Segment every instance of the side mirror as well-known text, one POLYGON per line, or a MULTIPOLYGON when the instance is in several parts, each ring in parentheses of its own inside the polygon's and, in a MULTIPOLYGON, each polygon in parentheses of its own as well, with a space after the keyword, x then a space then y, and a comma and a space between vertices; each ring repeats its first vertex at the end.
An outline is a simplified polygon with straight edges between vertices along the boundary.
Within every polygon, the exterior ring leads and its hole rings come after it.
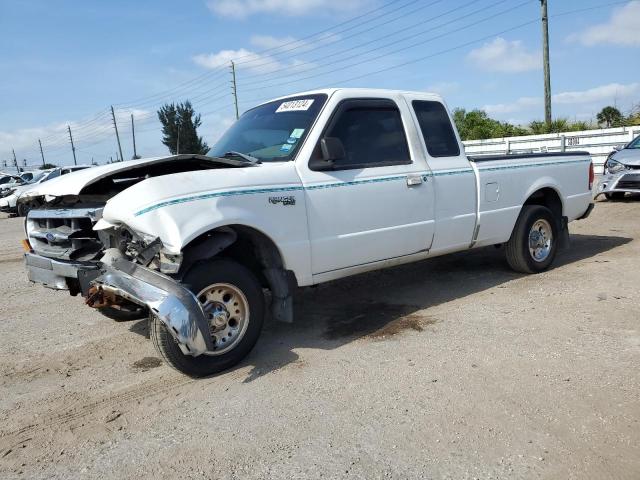
POLYGON ((327 162, 332 163, 336 160, 342 159, 346 157, 344 147, 340 139, 336 137, 325 137, 321 139, 320 144, 322 155, 322 159, 327 162))
POLYGON ((613 150, 616 152, 621 150, 625 147, 618 145, 617 145, 613 147, 613 150))

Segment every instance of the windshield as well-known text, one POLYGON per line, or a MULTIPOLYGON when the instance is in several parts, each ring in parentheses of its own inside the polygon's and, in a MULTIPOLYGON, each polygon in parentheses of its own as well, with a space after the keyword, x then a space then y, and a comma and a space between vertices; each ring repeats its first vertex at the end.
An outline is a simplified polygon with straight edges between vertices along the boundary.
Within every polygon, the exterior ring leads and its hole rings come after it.
POLYGON ((38 172, 34 174, 32 180, 28 183, 37 183, 42 179, 49 173, 47 172, 38 172))
POLYGON ((638 136, 624 148, 633 149, 640 149, 640 136, 638 136))
POLYGON ((263 162, 276 161, 287 161, 293 158, 319 113, 327 98, 326 94, 314 94, 292 97, 272 102, 257 107, 244 113, 235 124, 230 127, 209 152, 210 156, 222 157, 228 152, 240 152, 256 158, 263 162))

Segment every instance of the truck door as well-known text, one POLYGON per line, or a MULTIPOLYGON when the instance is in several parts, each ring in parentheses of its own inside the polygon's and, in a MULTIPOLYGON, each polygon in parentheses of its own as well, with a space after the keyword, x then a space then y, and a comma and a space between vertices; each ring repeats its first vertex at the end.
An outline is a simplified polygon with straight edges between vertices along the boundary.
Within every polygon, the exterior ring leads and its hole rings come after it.
POLYGON ((370 263, 426 251, 430 248, 434 232, 434 196, 427 167, 414 129, 407 129, 406 125, 412 126, 411 112, 399 96, 396 100, 367 98, 335 100, 336 105, 301 176, 305 189, 312 256, 312 274, 317 275, 350 267, 365 266, 370 263), (344 148, 344 158, 337 159, 331 169, 314 168, 314 161, 321 156, 321 139, 326 137, 338 139, 344 148))
POLYGON ((435 217, 436 223, 436 230, 431 252, 435 254, 467 248, 471 244, 477 219, 477 193, 476 176, 465 153, 447 110, 438 96, 408 95, 406 97, 422 136, 422 146, 426 150, 427 160, 433 176, 433 185, 436 201, 435 217))

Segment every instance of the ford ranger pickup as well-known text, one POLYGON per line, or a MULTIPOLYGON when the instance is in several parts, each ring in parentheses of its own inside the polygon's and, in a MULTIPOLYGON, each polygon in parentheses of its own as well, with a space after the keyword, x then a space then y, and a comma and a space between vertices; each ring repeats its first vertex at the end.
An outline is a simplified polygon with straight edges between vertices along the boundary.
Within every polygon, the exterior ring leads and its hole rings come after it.
POLYGON ((207 156, 187 154, 130 161, 85 169, 36 186, 24 199, 32 206, 26 221, 25 261, 30 281, 84 296, 87 304, 116 319, 149 317, 151 338, 161 356, 172 366, 191 376, 209 375, 231 367, 247 355, 257 341, 267 310, 275 320, 292 321, 294 290, 368 271, 490 245, 504 245, 508 264, 519 273, 538 273, 550 268, 559 249, 568 243, 568 222, 586 217, 592 209, 593 166, 588 152, 467 157, 444 101, 434 94, 368 89, 325 89, 275 99, 248 110, 221 136, 207 156))

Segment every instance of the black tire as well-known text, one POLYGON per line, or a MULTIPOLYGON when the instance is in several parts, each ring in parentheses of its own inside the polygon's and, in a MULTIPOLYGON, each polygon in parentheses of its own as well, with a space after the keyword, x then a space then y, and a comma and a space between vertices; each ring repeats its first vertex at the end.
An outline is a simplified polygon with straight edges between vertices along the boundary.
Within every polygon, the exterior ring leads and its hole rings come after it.
POLYGON ((611 192, 609 193, 605 193, 605 197, 610 201, 621 200, 625 198, 625 192, 611 192))
POLYGON ((29 210, 28 206, 22 203, 18 203, 17 206, 17 215, 20 217, 26 217, 27 213, 28 215, 29 210))
POLYGON ((109 318, 118 322, 123 322, 137 320, 148 317, 148 312, 145 308, 139 307, 132 305, 131 309, 119 309, 112 307, 104 307, 97 309, 101 314, 109 318))
POLYGON ((549 268, 553 262, 557 253, 558 245, 560 238, 560 234, 559 221, 548 208, 538 205, 525 205, 522 209, 510 238, 506 245, 506 258, 509 265, 514 271, 525 273, 539 273, 549 268), (534 259, 529 249, 529 238, 533 225, 540 220, 545 220, 551 228, 552 234, 549 253, 544 260, 539 261, 534 259))
POLYGON ((150 335, 156 349, 162 358, 171 366, 181 372, 193 377, 201 377, 211 375, 227 369, 235 365, 248 355, 255 345, 261 332, 264 319, 265 306, 264 297, 260 283, 253 273, 246 267, 234 261, 226 259, 217 259, 197 264, 184 277, 183 284, 196 295, 208 286, 217 283, 223 283, 233 285, 243 293, 248 303, 249 309, 249 315, 247 327, 243 337, 237 343, 233 349, 216 356, 202 355, 195 357, 183 354, 176 342, 165 326, 155 317, 151 317, 150 335))

